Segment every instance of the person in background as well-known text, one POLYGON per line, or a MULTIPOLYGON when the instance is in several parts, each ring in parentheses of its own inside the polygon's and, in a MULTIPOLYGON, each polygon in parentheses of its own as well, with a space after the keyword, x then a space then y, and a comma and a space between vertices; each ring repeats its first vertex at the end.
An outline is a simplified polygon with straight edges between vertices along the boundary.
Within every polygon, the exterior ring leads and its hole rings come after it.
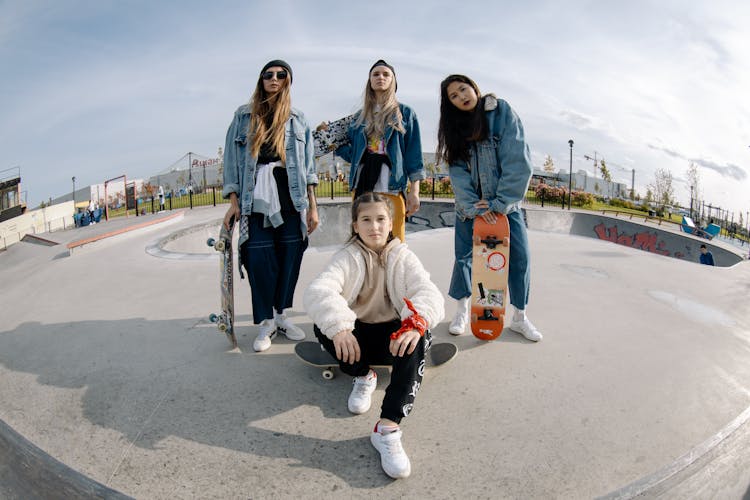
POLYGON ((705 244, 700 244, 700 251, 701 255, 699 256, 699 260, 701 264, 713 266, 715 265, 713 257, 711 252, 707 248, 705 244))

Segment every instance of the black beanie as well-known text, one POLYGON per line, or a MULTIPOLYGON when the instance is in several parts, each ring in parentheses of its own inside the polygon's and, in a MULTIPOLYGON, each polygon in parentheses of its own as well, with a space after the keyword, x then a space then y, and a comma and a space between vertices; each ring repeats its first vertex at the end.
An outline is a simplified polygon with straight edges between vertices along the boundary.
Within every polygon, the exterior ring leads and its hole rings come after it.
POLYGON ((396 77, 395 70, 391 65, 384 61, 385 60, 380 59, 373 64, 369 71, 370 74, 374 68, 378 66, 384 66, 390 69, 393 74, 393 76, 395 83, 395 92, 397 89, 397 81, 396 77))
POLYGON ((266 72, 268 68, 276 66, 283 67, 289 73, 290 83, 291 85, 293 75, 292 70, 289 64, 282 60, 272 60, 265 65, 261 71, 261 75, 266 72))

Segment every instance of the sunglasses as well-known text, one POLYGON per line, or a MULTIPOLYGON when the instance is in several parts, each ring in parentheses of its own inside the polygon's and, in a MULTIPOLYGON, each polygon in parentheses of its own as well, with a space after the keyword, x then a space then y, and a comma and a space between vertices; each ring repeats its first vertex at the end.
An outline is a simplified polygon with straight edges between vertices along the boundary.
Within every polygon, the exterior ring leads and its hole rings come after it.
POLYGON ((264 80, 271 80, 274 76, 275 75, 279 80, 283 80, 287 78, 288 74, 289 73, 285 70, 284 70, 276 72, 272 71, 267 71, 265 72, 261 75, 264 80))

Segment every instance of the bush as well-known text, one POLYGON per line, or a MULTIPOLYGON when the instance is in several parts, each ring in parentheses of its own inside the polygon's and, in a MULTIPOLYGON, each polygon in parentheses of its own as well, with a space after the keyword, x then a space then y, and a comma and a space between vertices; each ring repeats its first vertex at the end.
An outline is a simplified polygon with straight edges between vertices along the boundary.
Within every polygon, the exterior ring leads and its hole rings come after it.
POLYGON ((563 201, 567 201, 567 189, 563 187, 555 187, 542 183, 540 183, 535 190, 535 194, 537 198, 543 199, 545 203, 563 203, 563 201))
POLYGON ((420 195, 431 195, 433 191, 433 182, 435 189, 435 193, 443 195, 452 195, 453 193, 451 182, 449 177, 445 177, 441 179, 427 178, 420 181, 420 195))
POLYGON ((578 191, 577 192, 573 192, 572 197, 572 204, 579 207, 585 207, 592 206, 594 202, 594 196, 590 193, 578 191))

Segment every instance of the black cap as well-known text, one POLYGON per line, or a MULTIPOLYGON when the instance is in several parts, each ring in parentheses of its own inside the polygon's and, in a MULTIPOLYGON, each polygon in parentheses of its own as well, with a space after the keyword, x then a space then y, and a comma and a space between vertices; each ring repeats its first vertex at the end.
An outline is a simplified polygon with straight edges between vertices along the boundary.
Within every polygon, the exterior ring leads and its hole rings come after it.
POLYGON ((293 75, 291 67, 288 63, 282 60, 272 60, 265 65, 261 71, 261 76, 267 70, 271 67, 277 66, 282 67, 289 73, 290 83, 291 85, 293 75))
POLYGON ((394 67, 389 64, 385 61, 381 59, 380 59, 373 64, 369 71, 370 74, 374 68, 378 66, 384 66, 390 69, 393 74, 394 79, 395 83, 395 89, 393 90, 397 90, 397 83, 395 71, 394 67))

